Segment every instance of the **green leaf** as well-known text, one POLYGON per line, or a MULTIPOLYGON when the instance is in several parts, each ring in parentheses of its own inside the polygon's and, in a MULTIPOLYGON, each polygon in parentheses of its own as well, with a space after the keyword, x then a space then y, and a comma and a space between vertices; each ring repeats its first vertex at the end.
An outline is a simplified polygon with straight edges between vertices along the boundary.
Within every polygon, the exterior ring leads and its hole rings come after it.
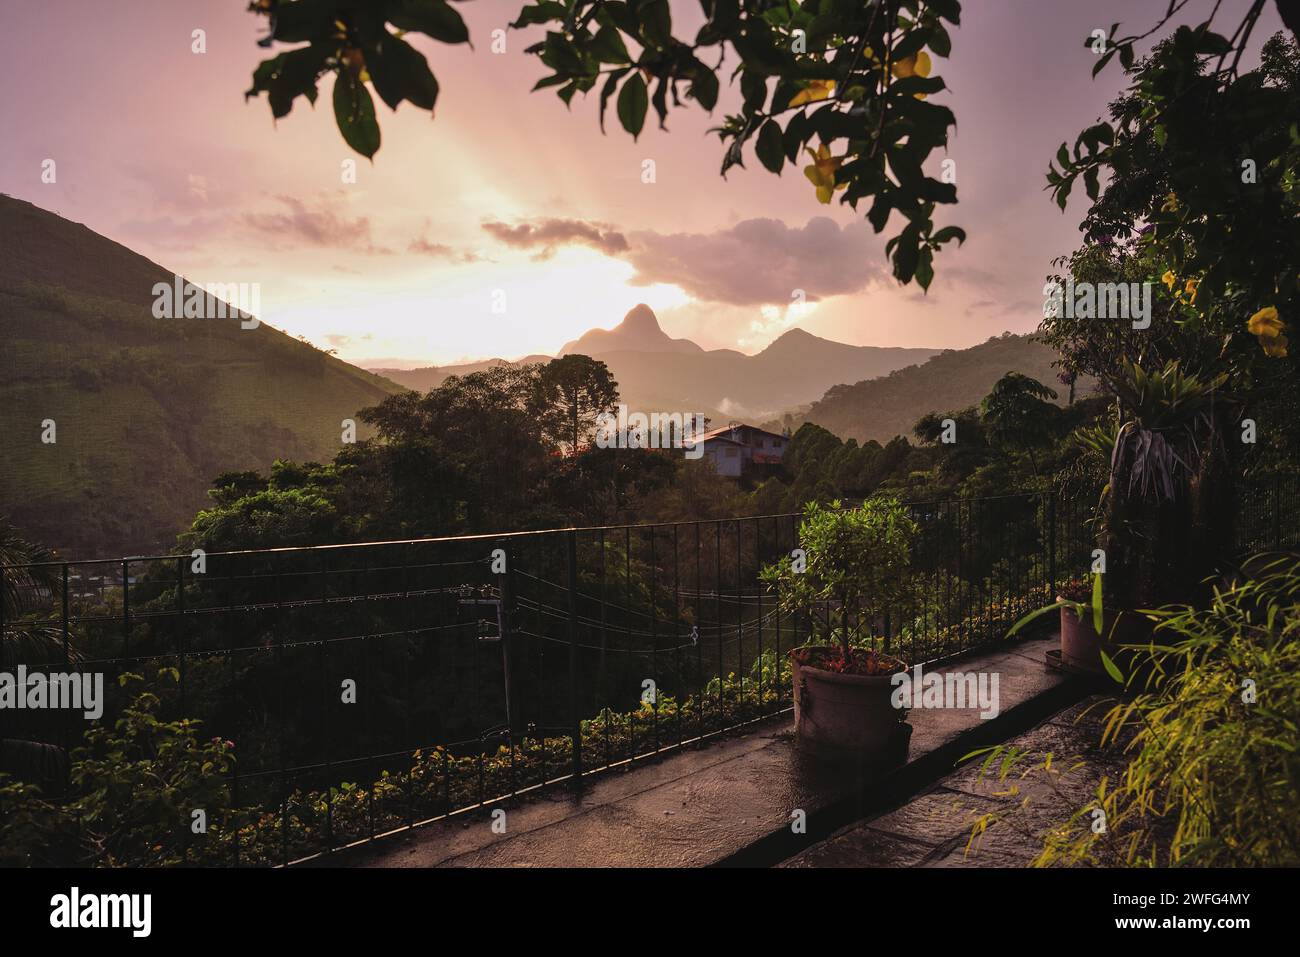
POLYGON ((390 0, 387 19, 400 29, 420 32, 440 41, 451 44, 467 43, 469 39, 468 30, 461 15, 444 0, 390 0))
POLYGON ((1095 165, 1088 168, 1084 175, 1085 186, 1087 194, 1090 199, 1095 201, 1098 197, 1099 189, 1098 176, 1099 178, 1100 167, 1095 165))
MULTIPOLYGON (((1092 69, 1092 76, 1095 78, 1100 71, 1105 67, 1115 54, 1115 48, 1113 46, 1102 55, 1092 69)), ((1084 44, 1087 45, 1087 40, 1084 44)))
POLYGON ((741 75, 741 85, 744 112, 750 114, 763 108, 767 97, 767 87, 766 78, 758 71, 747 69, 741 75))
POLYGON ((376 92, 392 110, 404 99, 422 109, 433 110, 438 96, 439 86, 424 56, 399 37, 389 35, 379 41, 367 52, 366 65, 376 92))
POLYGON ((334 12, 331 0, 298 0, 298 2, 279 4, 274 14, 274 39, 285 43, 296 43, 322 38, 333 31, 334 12))
POLYGON ((620 32, 615 28, 608 26, 604 26, 595 35, 588 47, 589 52, 597 58, 600 62, 614 64, 622 64, 631 62, 631 58, 620 32))
POLYGON ((619 80, 629 72, 630 68, 626 68, 619 70, 615 70, 609 74, 604 84, 600 96, 599 121, 602 134, 605 130, 604 121, 608 100, 617 87, 619 80))
POLYGON ((894 46, 891 52, 892 62, 898 62, 917 53, 927 45, 931 38, 933 32, 927 27, 916 27, 905 34, 894 46))
POLYGON ((1074 602, 1063 601, 1039 608, 1029 613, 1016 622, 1008 632, 1007 637, 1015 635, 1031 622, 1042 616, 1058 611, 1063 607, 1074 607, 1077 613, 1079 607, 1074 602))
POLYGON ((775 120, 769 119, 764 124, 760 130, 755 147, 757 156, 762 164, 773 173, 780 173, 784 163, 782 131, 780 126, 775 120))
POLYGON ((650 0, 641 6, 638 12, 641 20, 642 28, 642 34, 650 45, 661 48, 668 46, 671 36, 671 13, 669 7, 668 0, 650 0))
POLYGON ((273 115, 277 119, 288 114, 297 96, 304 95, 314 104, 317 94, 317 79, 324 67, 327 51, 319 47, 311 46, 285 52, 258 65, 253 75, 253 86, 245 93, 246 97, 251 97, 266 91, 273 115))
POLYGON ((959 0, 929 0, 927 6, 941 18, 955 25, 960 25, 960 5, 959 0))
POLYGON ((354 151, 372 159, 380 146, 380 132, 375 115, 373 101, 367 88, 346 69, 339 72, 334 89, 333 100, 336 122, 345 141, 354 151))
POLYGON ((918 259, 915 271, 915 278, 923 290, 927 291, 933 279, 934 274, 933 265, 933 250, 926 246, 920 248, 918 259))
POLYGON ((617 104, 618 117, 624 129, 633 135, 636 140, 643 128, 649 104, 647 88, 640 73, 635 71, 623 85, 619 93, 617 104))
POLYGON ((716 104, 719 92, 719 82, 717 76, 711 69, 701 63, 688 89, 687 95, 697 100, 706 110, 711 111, 716 104))
POLYGON ((547 23, 554 20, 563 21, 567 15, 567 10, 563 4, 554 0, 540 0, 540 2, 521 8, 518 19, 510 25, 515 28, 520 28, 532 25, 547 23))
POLYGON ((1103 650, 1099 649, 1099 653, 1103 666, 1110 677, 1118 683, 1123 684, 1124 680, 1123 674, 1108 654, 1103 650))
POLYGON ((947 30, 937 23, 932 28, 932 35, 929 42, 930 49, 936 53, 936 55, 943 57, 949 57, 951 52, 951 40, 947 30))
POLYGON ((1094 628, 1100 638, 1104 625, 1102 573, 1096 573, 1094 577, 1091 600, 1094 628))
POLYGON ((966 233, 962 228, 954 226, 948 226, 941 229, 931 237, 932 241, 938 244, 942 244, 950 241, 955 238, 961 247, 966 238, 966 233))

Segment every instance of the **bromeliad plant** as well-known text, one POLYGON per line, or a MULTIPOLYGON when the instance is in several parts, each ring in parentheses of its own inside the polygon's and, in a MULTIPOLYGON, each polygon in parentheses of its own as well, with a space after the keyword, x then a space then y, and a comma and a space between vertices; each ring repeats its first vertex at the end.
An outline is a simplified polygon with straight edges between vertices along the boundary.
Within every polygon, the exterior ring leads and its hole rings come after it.
POLYGON ((912 598, 911 546, 918 529, 905 507, 893 498, 868 499, 859 508, 844 508, 839 501, 806 503, 800 529, 798 550, 760 571, 760 578, 778 595, 783 613, 801 615, 810 627, 811 641, 793 654, 798 662, 825 670, 858 675, 891 674, 903 667, 900 661, 875 649, 875 637, 892 612, 900 621, 912 598))

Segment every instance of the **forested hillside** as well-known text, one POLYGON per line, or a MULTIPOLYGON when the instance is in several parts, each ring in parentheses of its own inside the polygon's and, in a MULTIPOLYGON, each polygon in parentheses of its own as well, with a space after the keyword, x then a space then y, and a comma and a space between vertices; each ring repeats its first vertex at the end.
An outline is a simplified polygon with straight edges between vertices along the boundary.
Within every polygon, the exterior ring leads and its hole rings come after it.
POLYGON ((235 319, 156 319, 151 310, 153 284, 174 278, 162 267, 80 225, 24 202, 0 195, 0 333, 0 422, 6 441, 0 477, 0 508, 25 534, 76 557, 101 557, 173 545, 175 536, 207 502, 206 491, 215 475, 231 469, 266 468, 277 458, 330 461, 341 444, 341 421, 399 389, 395 384, 343 362, 265 325, 243 330, 235 319), (54 420, 53 442, 42 442, 45 421, 54 420))

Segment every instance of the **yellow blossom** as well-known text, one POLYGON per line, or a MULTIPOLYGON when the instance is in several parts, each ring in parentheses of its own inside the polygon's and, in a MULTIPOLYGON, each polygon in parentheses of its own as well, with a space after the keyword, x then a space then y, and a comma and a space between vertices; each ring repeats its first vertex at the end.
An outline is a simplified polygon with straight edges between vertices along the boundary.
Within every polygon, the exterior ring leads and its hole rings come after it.
POLYGON ((809 148, 805 148, 814 161, 812 165, 804 168, 805 175, 816 188, 816 195, 821 203, 829 205, 834 191, 846 188, 847 183, 836 183, 836 172, 842 163, 845 157, 832 157, 828 146, 822 143, 816 152, 809 148))
POLYGON ((835 80, 829 80, 815 79, 808 82, 806 86, 795 94, 789 102, 789 106, 794 107, 827 99, 833 94, 835 87, 835 80))
POLYGON ((1171 291, 1177 282, 1177 278, 1172 270, 1167 270, 1162 277, 1162 281, 1171 291))
POLYGON ((1199 284, 1199 279, 1188 279, 1185 284, 1184 289, 1185 294, 1189 303, 1195 303, 1197 291, 1199 284))
POLYGON ((912 76, 928 77, 931 69, 931 61, 928 54, 923 50, 916 54, 900 59, 892 64, 892 71, 895 77, 901 79, 912 76))
POLYGON ((1274 358, 1287 356, 1288 341, 1285 333, 1286 325, 1280 318, 1276 307, 1269 306, 1259 310, 1250 317, 1247 324, 1248 331, 1257 337, 1266 355, 1274 358))

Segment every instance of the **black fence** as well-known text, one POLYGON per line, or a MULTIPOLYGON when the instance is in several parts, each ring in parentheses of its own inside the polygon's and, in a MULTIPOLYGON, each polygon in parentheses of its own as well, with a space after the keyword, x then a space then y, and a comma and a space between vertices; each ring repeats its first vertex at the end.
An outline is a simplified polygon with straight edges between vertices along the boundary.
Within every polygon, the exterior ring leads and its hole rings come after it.
MULTIPOLYGON (((0 570, 16 579, 34 572, 49 584, 28 589, 23 617, 3 625, 9 645, 22 634, 50 637, 63 649, 45 668, 106 675, 103 723, 120 716, 136 689, 119 686, 118 677, 135 672, 161 700, 161 718, 199 718, 204 732, 235 746, 223 841, 187 836, 186 859, 195 863, 286 864, 699 742, 787 711, 792 698, 786 653, 849 612, 829 605, 810 617, 784 615, 757 572, 798 547, 799 515, 775 515, 660 525, 625 526, 212 554, 129 558, 0 570)), ((1025 613, 1053 599, 1060 581, 1089 571, 1095 498, 1034 494, 908 504, 918 528, 910 562, 917 598, 864 624, 873 644, 910 662, 932 663, 997 640, 1025 613)), ((1296 483, 1277 483, 1242 500, 1242 548, 1294 545, 1300 512, 1296 483)), ((0 712, 0 736, 76 745, 87 725, 79 713, 0 712)))

